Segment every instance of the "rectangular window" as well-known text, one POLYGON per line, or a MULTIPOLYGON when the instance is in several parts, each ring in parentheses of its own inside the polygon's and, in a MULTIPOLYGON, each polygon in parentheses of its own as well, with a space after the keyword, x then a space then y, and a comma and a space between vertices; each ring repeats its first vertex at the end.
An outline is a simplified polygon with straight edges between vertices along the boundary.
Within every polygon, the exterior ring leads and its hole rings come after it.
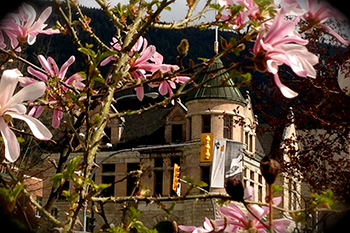
POLYGON ((172 157, 171 160, 171 167, 173 168, 175 163, 180 166, 181 166, 180 163, 180 157, 172 157))
POLYGON ((163 158, 155 158, 154 161, 154 167, 158 168, 162 168, 163 166, 163 158))
MULTIPOLYGON (((127 181, 127 191, 126 195, 129 196, 133 193, 134 196, 138 190, 137 186, 136 188, 137 183, 136 185, 137 178, 133 176, 128 176, 127 181)), ((127 166, 127 171, 129 174, 132 170, 133 171, 139 170, 140 166, 139 163, 128 163, 127 166)))
POLYGON ((249 141, 248 150, 251 152, 253 152, 253 135, 250 134, 249 137, 249 141))
POLYGON ((102 164, 102 171, 103 173, 110 172, 115 172, 115 164, 102 164))
POLYGON ((173 124, 172 127, 172 142, 178 143, 183 141, 182 132, 182 124, 173 124))
POLYGON ((154 194, 158 195, 162 195, 163 185, 163 158, 155 158, 154 161, 154 194))
POLYGON ((210 183, 210 167, 208 166, 202 166, 201 169, 201 181, 205 182, 208 186, 202 188, 204 189, 208 191, 209 191, 210 183))
POLYGON ((232 139, 232 131, 233 117, 231 116, 224 116, 224 123, 223 128, 224 138, 231 139, 232 139))
POLYGON ((163 171, 155 171, 154 174, 155 175, 154 182, 154 194, 157 195, 162 195, 163 185, 163 171))
MULTIPOLYGON (((62 191, 67 190, 69 190, 70 186, 70 182, 69 181, 65 181, 63 185, 62 186, 62 191)), ((59 197, 59 199, 64 200, 66 197, 62 195, 62 192, 59 197)))
POLYGON ((115 176, 102 176, 102 183, 106 184, 110 184, 112 185, 105 189, 104 189, 101 194, 105 197, 114 196, 115 185, 114 181, 115 183, 115 176))
POLYGON ((189 117, 188 120, 187 124, 188 122, 187 130, 188 128, 188 133, 189 135, 188 136, 190 141, 192 138, 192 117, 189 117))
POLYGON ((211 115, 203 115, 202 118, 202 133, 210 133, 211 131, 211 115))
MULTIPOLYGON (((244 139, 245 137, 245 142, 246 146, 248 146, 249 142, 249 133, 247 132, 245 132, 245 136, 244 139)), ((246 148, 247 148, 248 147, 246 147, 246 148)))
MULTIPOLYGON (((36 208, 35 217, 40 218, 41 218, 41 214, 40 210, 37 209, 39 208, 36 208)), ((37 196, 36 199, 38 200, 36 200, 38 204, 42 205, 42 197, 41 196, 37 196)))

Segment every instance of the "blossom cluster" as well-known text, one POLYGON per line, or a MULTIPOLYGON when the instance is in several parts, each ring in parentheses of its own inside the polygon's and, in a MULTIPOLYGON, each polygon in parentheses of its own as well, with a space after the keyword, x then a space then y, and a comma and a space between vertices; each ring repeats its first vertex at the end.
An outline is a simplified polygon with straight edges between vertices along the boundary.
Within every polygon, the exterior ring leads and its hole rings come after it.
MULTIPOLYGON (((180 229, 187 232, 199 233, 218 232, 240 232, 240 228, 248 231, 246 232, 253 232, 264 233, 268 230, 267 227, 269 227, 269 222, 263 221, 263 219, 269 212, 269 206, 260 206, 256 204, 247 204, 248 213, 246 214, 242 211, 240 207, 234 203, 230 203, 226 206, 218 207, 218 212, 221 216, 221 218, 216 220, 210 220, 206 217, 203 226, 198 227, 194 226, 188 226, 180 225, 179 228, 180 229)), ((278 233, 288 233, 288 226, 290 225, 291 221, 287 219, 274 219, 272 223, 274 230, 278 233)), ((254 190, 252 186, 247 186, 244 191, 244 200, 254 201, 254 190)), ((274 206, 278 206, 283 198, 279 197, 276 197, 272 200, 274 206)))
POLYGON ((18 9, 18 13, 10 13, 0 20, 0 48, 5 48, 6 44, 5 35, 9 38, 11 47, 17 51, 17 52, 21 52, 21 47, 26 41, 30 45, 34 44, 36 40, 36 36, 40 33, 50 35, 59 33, 59 30, 50 28, 46 29, 47 25, 45 22, 51 14, 53 8, 51 7, 46 8, 41 14, 37 20, 36 18, 37 14, 34 8, 26 3, 22 3, 22 4, 18 9))
POLYGON ((220 3, 227 9, 228 15, 221 15, 221 20, 228 20, 234 30, 239 30, 247 26, 249 22, 254 21, 259 25, 254 27, 258 34, 256 37, 253 49, 254 59, 256 69, 263 72, 267 71, 273 75, 275 83, 285 97, 290 98, 295 98, 298 94, 283 84, 279 77, 279 66, 286 65, 292 69, 294 73, 300 77, 305 77, 316 78, 316 71, 314 67, 318 62, 318 57, 307 49, 308 40, 304 39, 297 31, 298 25, 302 20, 309 24, 309 28, 316 27, 325 29, 330 35, 335 37, 339 42, 347 46, 350 42, 341 36, 325 23, 330 18, 334 18, 338 20, 346 20, 340 13, 330 6, 324 1, 310 0, 306 0, 306 7, 304 8, 295 0, 281 1, 279 5, 274 3, 270 6, 275 9, 275 15, 268 11, 260 12, 259 7, 254 0, 221 0, 220 3), (232 15, 232 5, 242 5, 243 9, 236 16, 232 15))
MULTIPOLYGON (((156 47, 153 45, 148 46, 147 40, 141 36, 135 44, 131 49, 129 62, 130 68, 130 72, 133 78, 137 80, 145 80, 152 77, 156 72, 160 72, 165 73, 172 70, 176 71, 180 68, 176 65, 164 64, 163 62, 164 58, 160 53, 156 51, 156 47)), ((164 95, 168 94, 172 97, 173 93, 172 89, 176 88, 176 83, 184 83, 190 78, 186 76, 176 76, 172 79, 164 80, 159 83, 154 82, 147 84, 151 87, 155 87, 159 86, 159 94, 164 95)), ((144 97, 144 90, 143 85, 135 88, 138 100, 142 100, 144 97)), ((117 51, 121 51, 121 46, 116 38, 112 38, 111 46, 117 51)), ((106 66, 109 62, 118 60, 115 56, 109 56, 101 62, 101 66, 106 66)))

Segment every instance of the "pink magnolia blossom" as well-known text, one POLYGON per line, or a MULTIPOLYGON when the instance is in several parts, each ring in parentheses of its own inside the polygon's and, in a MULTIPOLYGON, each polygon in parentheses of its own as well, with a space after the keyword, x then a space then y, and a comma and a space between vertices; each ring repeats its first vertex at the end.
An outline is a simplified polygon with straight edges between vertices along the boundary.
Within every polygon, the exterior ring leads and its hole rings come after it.
MULTIPOLYGON (((313 66, 318 63, 318 57, 314 54, 308 51, 305 46, 309 41, 302 39, 295 29, 298 18, 293 19, 295 20, 285 20, 286 13, 289 9, 285 7, 280 9, 276 16, 273 20, 271 25, 267 25, 265 26, 268 31, 265 35, 265 30, 261 30, 256 39, 253 49, 256 61, 263 60, 262 62, 268 71, 274 75, 274 81, 284 96, 288 98, 295 98, 298 94, 283 84, 280 79, 278 73, 279 66, 284 64, 290 67, 294 73, 301 77, 307 77, 316 78, 316 72, 313 66)), ((257 68, 261 70, 261 66, 257 68)))
POLYGON ((232 10, 229 8, 226 9, 229 14, 227 15, 222 15, 220 19, 225 20, 229 20, 230 23, 233 27, 233 29, 240 29, 249 19, 250 18, 255 18, 259 12, 259 5, 255 4, 254 0, 234 0, 236 1, 230 0, 219 0, 219 5, 227 7, 227 6, 236 5, 241 5, 245 8, 237 14, 232 20, 231 18, 232 14, 232 10))
POLYGON ((333 18, 344 21, 345 17, 340 12, 336 10, 332 7, 325 1, 311 0, 306 0, 306 13, 302 15, 302 18, 313 26, 324 28, 326 30, 340 42, 345 45, 349 45, 350 41, 346 40, 331 28, 328 25, 324 24, 329 18, 333 18))
POLYGON ((236 232, 238 229, 238 227, 234 225, 230 225, 229 222, 225 223, 225 219, 219 219, 212 221, 211 221, 207 218, 205 218, 205 223, 204 221, 203 226, 198 227, 194 226, 188 226, 180 225, 178 226, 180 230, 188 232, 199 233, 207 233, 231 232, 236 232))
MULTIPOLYGON (((86 86, 81 82, 85 79, 83 77, 77 74, 74 74, 67 79, 65 77, 69 67, 75 60, 75 56, 72 56, 64 63, 60 69, 58 67, 54 59, 50 57, 46 58, 42 55, 38 55, 38 59, 43 68, 49 73, 51 77, 57 77, 67 85, 69 86, 73 86, 78 89, 82 89, 86 86)), ((52 122, 52 126, 56 128, 60 125, 60 122, 63 116, 62 107, 58 106, 53 112, 52 122)), ((33 67, 28 67, 27 71, 32 75, 41 80, 47 82, 49 77, 45 74, 32 68, 33 67)), ((41 115, 44 109, 42 106, 34 106, 28 114, 37 117, 41 115)), ((68 90, 66 86, 61 86, 61 90, 63 93, 68 90)), ((48 100, 55 100, 51 95, 48 100)), ((32 78, 29 82, 36 82, 32 78)))
MULTIPOLYGON (((269 207, 265 206, 261 207, 255 204, 248 204, 247 207, 250 210, 246 216, 241 209, 237 205, 233 203, 229 203, 227 207, 225 206, 219 207, 218 210, 219 214, 229 219, 229 223, 238 227, 248 230, 255 230, 260 233, 264 233, 268 230, 260 221, 263 217, 269 213, 269 207), (232 221, 237 220, 239 221, 232 221)), ((277 219, 273 220, 273 227, 277 233, 288 233, 287 228, 290 225, 291 221, 287 219, 277 219)), ((244 200, 254 201, 254 190, 252 186, 247 186, 244 191, 244 200)), ((274 197, 273 200, 273 205, 278 206, 283 198, 280 197, 274 197)), ((267 226, 270 224, 265 221, 265 225, 267 226)))
POLYGON ((172 97, 173 93, 172 89, 176 89, 176 84, 174 83, 180 83, 182 84, 188 81, 189 77, 183 76, 177 76, 173 79, 175 79, 175 82, 171 80, 165 80, 160 83, 159 88, 159 92, 161 95, 165 95, 169 94, 170 97, 171 95, 172 97))
MULTIPOLYGON (((269 213, 269 208, 266 206, 261 207, 255 204, 249 205, 247 206, 253 214, 248 211, 247 217, 237 205, 233 203, 229 203, 227 207, 223 206, 218 209, 219 214, 226 217, 230 220, 239 220, 237 221, 230 221, 230 224, 240 227, 247 230, 254 229, 260 233, 264 233, 268 230, 260 221, 263 217, 269 213)), ((288 233, 287 227, 290 225, 291 221, 287 219, 275 219, 272 224, 274 229, 277 233, 288 233)), ((273 198, 274 205, 278 205, 281 201, 281 197, 273 198)), ((265 225, 269 226, 269 223, 265 222, 265 225)))
MULTIPOLYGON (((269 213, 269 207, 265 206, 261 207, 255 204, 248 205, 249 210, 247 216, 235 203, 229 203, 228 206, 223 206, 218 208, 218 213, 224 218, 216 220, 211 222, 209 219, 205 218, 205 221, 202 227, 188 226, 184 226, 180 225, 179 228, 184 231, 197 233, 218 232, 237 232, 240 228, 248 230, 249 232, 253 232, 264 233, 268 230, 260 221, 263 217, 269 213), (253 214, 249 213, 252 212, 253 214)), ((287 228, 290 225, 291 221, 287 219, 277 219, 273 220, 273 227, 277 233, 288 233, 287 228)), ((244 200, 254 200, 254 192, 253 187, 249 186, 244 189, 244 200)), ((273 203, 277 206, 281 201, 282 197, 273 198, 273 203)), ((265 221, 265 225, 267 226, 270 224, 265 221)))
POLYGON ((36 21, 36 12, 34 8, 26 3, 22 3, 18 10, 18 13, 11 13, 5 16, 0 22, 0 30, 4 31, 0 34, 0 47, 5 48, 3 32, 9 37, 11 43, 11 47, 17 51, 21 51, 20 47, 21 43, 26 42, 30 45, 34 44, 36 40, 36 36, 41 33, 49 35, 59 33, 59 30, 54 30, 50 28, 46 29, 47 25, 45 22, 50 15, 52 11, 51 7, 46 8, 41 14, 36 21))
POLYGON ((22 75, 16 68, 11 70, 5 70, 2 75, 0 82, 0 129, 4 145, 6 159, 11 162, 15 162, 20 154, 20 147, 15 134, 11 130, 9 126, 12 118, 26 122, 35 137, 40 140, 51 140, 52 135, 48 129, 38 120, 30 116, 26 115, 26 107, 22 103, 29 100, 35 99, 43 95, 45 91, 45 86, 44 82, 37 82, 27 86, 22 89, 14 95, 14 91, 22 75))
MULTIPOLYGON (((176 65, 164 64, 162 55, 156 51, 156 47, 152 45, 148 46, 147 40, 142 37, 140 37, 137 42, 132 48, 129 54, 131 58, 129 59, 130 71, 131 74, 134 79, 146 79, 152 76, 156 72, 161 71, 163 74, 172 70, 177 70, 180 68, 176 65)), ((172 90, 176 86, 174 82, 170 80, 163 80, 159 86, 159 90, 160 94, 165 95, 169 93, 169 96, 173 94, 172 90)), ((144 96, 144 90, 143 85, 135 88, 138 99, 142 100, 144 96)), ((101 66, 107 65, 109 62, 117 60, 117 58, 113 56, 109 56, 101 62, 101 66)), ((113 38, 111 44, 115 50, 120 51, 121 47, 116 38, 113 38)), ((175 77, 175 83, 182 83, 186 82, 190 78, 181 76, 179 77, 175 77)), ((152 87, 158 86, 158 84, 154 83, 149 85, 152 87)))

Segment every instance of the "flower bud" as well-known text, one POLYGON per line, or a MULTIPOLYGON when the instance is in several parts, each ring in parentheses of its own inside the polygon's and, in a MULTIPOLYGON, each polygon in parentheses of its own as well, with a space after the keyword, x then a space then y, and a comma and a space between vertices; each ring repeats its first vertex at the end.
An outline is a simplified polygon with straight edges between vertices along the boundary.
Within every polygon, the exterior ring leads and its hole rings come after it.
POLYGON ((180 43, 177 47, 177 49, 181 57, 183 57, 187 55, 189 50, 189 43, 187 39, 182 39, 180 43))
POLYGON ((260 162, 260 169, 262 174, 265 179, 266 183, 267 183, 270 185, 272 185, 275 181, 276 178, 279 173, 280 169, 280 164, 274 159, 272 159, 267 156, 266 156, 262 158, 260 162))
POLYGON ((227 193, 231 196, 232 200, 240 202, 243 202, 244 192, 243 184, 242 184, 241 180, 240 180, 236 178, 229 178, 226 183, 225 188, 227 193))

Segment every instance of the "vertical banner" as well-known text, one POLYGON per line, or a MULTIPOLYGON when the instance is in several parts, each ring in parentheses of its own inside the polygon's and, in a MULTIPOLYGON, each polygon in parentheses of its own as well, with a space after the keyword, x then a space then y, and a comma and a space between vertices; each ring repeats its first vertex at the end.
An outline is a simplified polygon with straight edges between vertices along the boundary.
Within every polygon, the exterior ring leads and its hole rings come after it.
POLYGON ((243 151, 243 145, 241 142, 231 141, 227 141, 226 144, 226 153, 225 158, 226 156, 225 163, 225 179, 232 177, 240 179, 244 178, 242 177, 243 151))
POLYGON ((217 188, 224 188, 225 174, 225 158, 226 144, 226 140, 222 139, 214 139, 213 144, 213 157, 212 166, 210 187, 217 188))

